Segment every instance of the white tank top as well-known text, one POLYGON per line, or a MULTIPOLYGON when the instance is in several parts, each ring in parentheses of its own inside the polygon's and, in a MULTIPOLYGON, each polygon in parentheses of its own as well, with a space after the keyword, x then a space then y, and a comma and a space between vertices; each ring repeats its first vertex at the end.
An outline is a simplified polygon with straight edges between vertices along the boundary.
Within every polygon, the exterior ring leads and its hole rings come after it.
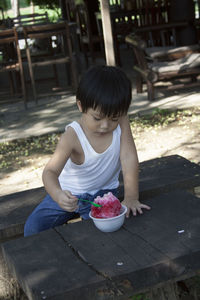
POLYGON ((84 153, 85 158, 83 164, 79 165, 73 163, 70 158, 65 165, 59 177, 59 180, 62 190, 69 190, 72 194, 76 195, 84 193, 94 194, 98 191, 102 189, 113 189, 119 187, 119 181, 118 179, 121 168, 120 157, 120 145, 121 129, 119 125, 113 132, 113 136, 111 145, 102 153, 97 153, 93 148, 89 142, 83 130, 78 122, 75 121, 66 126, 65 131, 68 126, 72 127, 75 131, 77 135, 84 153))

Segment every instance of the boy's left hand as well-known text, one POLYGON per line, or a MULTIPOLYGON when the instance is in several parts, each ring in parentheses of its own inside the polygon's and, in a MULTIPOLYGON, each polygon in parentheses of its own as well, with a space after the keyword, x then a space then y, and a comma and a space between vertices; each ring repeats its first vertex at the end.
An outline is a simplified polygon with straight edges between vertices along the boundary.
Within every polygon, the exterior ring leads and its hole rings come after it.
POLYGON ((137 215, 137 211, 139 214, 143 214, 142 208, 143 209, 145 209, 150 210, 151 208, 150 206, 140 203, 139 200, 132 200, 134 199, 130 197, 126 197, 122 202, 122 204, 126 206, 127 208, 126 218, 127 217, 129 217, 131 210, 134 217, 135 216, 137 215))

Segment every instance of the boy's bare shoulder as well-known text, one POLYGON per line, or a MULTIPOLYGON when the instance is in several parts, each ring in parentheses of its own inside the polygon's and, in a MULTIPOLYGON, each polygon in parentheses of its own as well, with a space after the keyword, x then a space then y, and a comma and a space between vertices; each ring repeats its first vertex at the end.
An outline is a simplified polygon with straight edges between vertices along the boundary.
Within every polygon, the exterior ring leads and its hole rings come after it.
POLYGON ((77 138, 77 135, 74 129, 70 126, 68 126, 64 133, 61 135, 61 139, 69 141, 69 140, 73 140, 73 139, 77 138))
POLYGON ((75 131, 72 127, 68 126, 65 132, 61 135, 60 142, 61 144, 65 144, 65 145, 67 144, 71 146, 72 149, 77 143, 78 139, 77 135, 75 131))

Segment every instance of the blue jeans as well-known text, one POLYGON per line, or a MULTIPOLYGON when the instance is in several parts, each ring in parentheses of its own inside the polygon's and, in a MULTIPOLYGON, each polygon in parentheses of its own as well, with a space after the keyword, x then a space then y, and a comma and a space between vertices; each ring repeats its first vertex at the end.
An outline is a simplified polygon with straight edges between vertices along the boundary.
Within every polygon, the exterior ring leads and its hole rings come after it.
MULTIPOLYGON (((65 223, 71 219, 79 212, 81 218, 85 220, 89 219, 89 213, 91 208, 91 204, 86 202, 78 201, 78 209, 74 212, 70 212, 63 210, 48 194, 44 199, 34 210, 28 218, 25 224, 24 229, 24 236, 29 236, 54 227, 61 225, 65 223)), ((95 195, 91 195, 86 193, 80 195, 76 195, 76 197, 92 201, 98 196, 102 197, 105 193, 112 192, 117 198, 118 189, 113 189, 109 190, 102 190, 98 191, 95 195)))

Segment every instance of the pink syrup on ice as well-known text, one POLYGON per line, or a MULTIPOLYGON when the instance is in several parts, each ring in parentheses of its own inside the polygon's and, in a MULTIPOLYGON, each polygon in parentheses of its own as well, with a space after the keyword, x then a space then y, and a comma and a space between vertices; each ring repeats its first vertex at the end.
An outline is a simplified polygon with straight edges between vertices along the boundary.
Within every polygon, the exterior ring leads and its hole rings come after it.
POLYGON ((108 194, 104 194, 104 196, 103 197, 97 196, 94 200, 94 202, 99 204, 103 206, 101 207, 94 207, 92 204, 91 209, 91 215, 95 218, 111 218, 119 215, 120 213, 121 207, 122 207, 120 202, 118 198, 116 198, 110 191, 108 194))

